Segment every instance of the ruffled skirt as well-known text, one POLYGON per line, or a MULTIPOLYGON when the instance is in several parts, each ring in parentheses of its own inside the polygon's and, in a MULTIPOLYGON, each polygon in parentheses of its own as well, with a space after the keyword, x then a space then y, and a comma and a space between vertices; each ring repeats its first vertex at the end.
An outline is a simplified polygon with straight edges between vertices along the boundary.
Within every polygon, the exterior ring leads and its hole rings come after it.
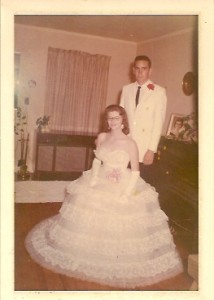
POLYGON ((26 247, 33 259, 43 266, 56 272, 70 276, 122 288, 131 288, 148 285, 167 279, 182 272, 183 268, 168 226, 167 217, 160 208, 156 191, 149 185, 139 178, 136 193, 128 198, 120 197, 121 193, 129 181, 130 172, 126 173, 120 183, 107 181, 103 173, 94 188, 89 186, 91 171, 86 171, 80 178, 74 181, 68 186, 65 200, 58 214, 41 222, 33 228, 26 238, 26 247))

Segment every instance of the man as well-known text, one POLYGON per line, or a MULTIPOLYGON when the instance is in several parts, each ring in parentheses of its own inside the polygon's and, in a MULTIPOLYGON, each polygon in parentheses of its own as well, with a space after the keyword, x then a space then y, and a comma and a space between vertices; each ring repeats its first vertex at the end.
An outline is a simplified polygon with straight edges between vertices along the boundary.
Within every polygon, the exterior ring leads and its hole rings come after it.
POLYGON ((151 60, 145 55, 135 57, 133 68, 133 73, 137 81, 123 87, 120 101, 120 105, 125 108, 128 116, 131 136, 137 143, 139 151, 139 159, 141 172, 141 176, 148 181, 147 174, 150 172, 148 166, 152 165, 154 158, 154 154, 157 150, 158 145, 162 130, 162 128, 165 117, 167 99, 165 89, 155 84, 150 80, 151 70, 151 60))

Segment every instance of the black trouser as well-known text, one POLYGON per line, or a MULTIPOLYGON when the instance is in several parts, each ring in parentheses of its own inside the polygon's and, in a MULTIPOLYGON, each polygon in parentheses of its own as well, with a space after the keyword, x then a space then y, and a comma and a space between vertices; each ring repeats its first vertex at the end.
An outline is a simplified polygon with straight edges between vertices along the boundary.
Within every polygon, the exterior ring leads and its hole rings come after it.
POLYGON ((153 186, 155 186, 157 181, 157 177, 156 179, 157 173, 157 169, 156 171, 157 166, 154 163, 150 165, 146 165, 142 163, 140 163, 140 175, 145 181, 153 186))

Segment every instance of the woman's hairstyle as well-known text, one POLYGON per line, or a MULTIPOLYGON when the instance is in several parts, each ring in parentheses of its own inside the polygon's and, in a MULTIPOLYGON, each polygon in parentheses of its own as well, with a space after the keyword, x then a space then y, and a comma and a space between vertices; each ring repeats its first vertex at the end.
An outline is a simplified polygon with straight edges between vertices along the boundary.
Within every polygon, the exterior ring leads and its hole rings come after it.
POLYGON ((104 112, 104 123, 103 130, 106 132, 110 131, 109 130, 108 121, 107 123, 108 114, 111 112, 115 112, 115 111, 119 113, 119 114, 122 118, 123 130, 122 128, 123 133, 127 135, 129 133, 129 129, 128 120, 126 112, 124 108, 118 105, 115 104, 107 106, 104 112))

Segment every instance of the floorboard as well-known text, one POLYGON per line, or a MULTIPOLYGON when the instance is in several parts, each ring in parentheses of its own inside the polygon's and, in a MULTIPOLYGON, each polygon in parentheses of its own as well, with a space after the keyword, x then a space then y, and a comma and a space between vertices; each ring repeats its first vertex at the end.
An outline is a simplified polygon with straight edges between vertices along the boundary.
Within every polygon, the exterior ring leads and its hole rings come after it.
MULTIPOLYGON (((123 290, 99 284, 70 277, 55 273, 42 267, 32 260, 25 248, 24 243, 25 237, 32 227, 42 220, 56 214, 63 203, 16 203, 15 206, 15 290, 18 291, 110 291, 123 290)), ((176 244, 178 250, 184 263, 185 268, 185 272, 180 275, 168 280, 160 282, 154 285, 145 287, 140 287, 133 289, 136 291, 188 291, 193 281, 187 273, 187 263, 188 251, 185 246, 177 241, 176 244)))

